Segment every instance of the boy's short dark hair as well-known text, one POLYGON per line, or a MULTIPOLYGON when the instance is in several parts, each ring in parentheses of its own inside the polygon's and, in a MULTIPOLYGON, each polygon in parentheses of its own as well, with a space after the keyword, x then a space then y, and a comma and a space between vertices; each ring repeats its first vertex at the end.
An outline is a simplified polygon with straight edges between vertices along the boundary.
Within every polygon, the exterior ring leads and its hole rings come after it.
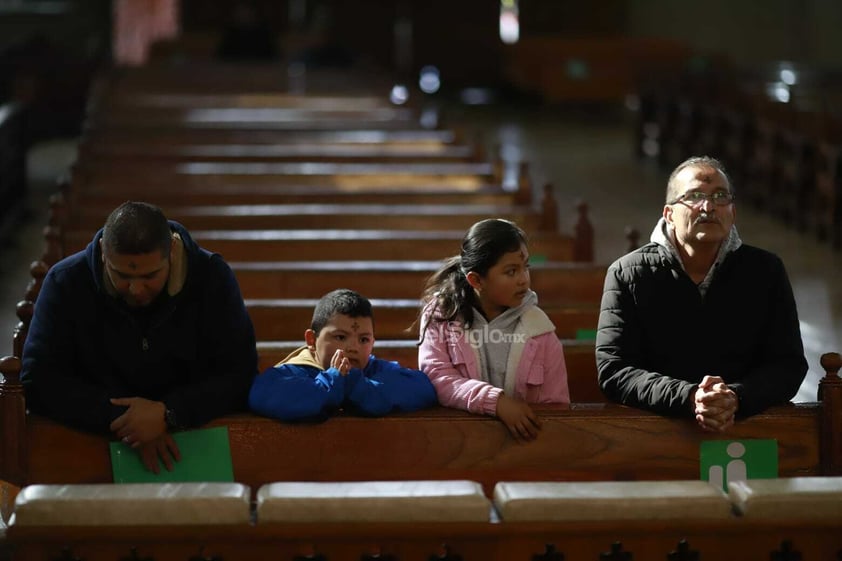
POLYGON ((320 299, 315 307, 311 324, 311 328, 317 336, 335 314, 340 314, 352 317, 363 317, 370 318, 374 321, 371 302, 366 298, 351 289, 337 289, 325 295, 320 299))

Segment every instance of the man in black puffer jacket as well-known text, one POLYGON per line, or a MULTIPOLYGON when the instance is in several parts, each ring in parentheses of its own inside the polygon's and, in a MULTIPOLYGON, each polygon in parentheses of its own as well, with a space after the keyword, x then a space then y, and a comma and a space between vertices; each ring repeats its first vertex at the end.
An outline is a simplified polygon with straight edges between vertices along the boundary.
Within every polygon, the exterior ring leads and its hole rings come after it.
POLYGON ((610 400, 672 416, 693 416, 705 430, 724 431, 737 419, 756 414, 773 405, 785 403, 795 395, 807 371, 795 302, 783 263, 775 254, 741 243, 735 225, 734 190, 721 162, 709 157, 692 157, 678 166, 669 178, 663 216, 654 229, 649 243, 617 260, 607 271, 595 347, 600 387, 610 400))

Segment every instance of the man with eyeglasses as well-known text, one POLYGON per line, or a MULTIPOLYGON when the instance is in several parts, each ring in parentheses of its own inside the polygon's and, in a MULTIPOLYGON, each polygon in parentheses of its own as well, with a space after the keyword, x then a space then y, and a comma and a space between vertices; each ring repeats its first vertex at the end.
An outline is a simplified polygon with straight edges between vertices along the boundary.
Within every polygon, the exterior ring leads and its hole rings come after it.
POLYGON ((666 203, 649 243, 619 259, 607 269, 595 348, 600 387, 609 400, 671 416, 693 417, 704 430, 725 431, 738 419, 756 414, 773 405, 785 403, 795 395, 808 370, 791 286, 781 259, 769 252, 742 243, 734 224, 736 215, 734 190, 721 162, 706 156, 687 159, 672 172, 667 184, 666 203))
POLYGON ((159 208, 146 203, 126 202, 113 211, 85 250, 61 260, 51 268, 40 291, 24 349, 22 376, 29 410, 75 428, 114 436, 135 448, 149 471, 160 472, 159 458, 169 470, 181 455, 170 433, 178 429, 199 426, 225 414, 246 409, 248 392, 258 369, 254 331, 233 272, 221 257, 199 247, 182 225, 167 220, 159 208))

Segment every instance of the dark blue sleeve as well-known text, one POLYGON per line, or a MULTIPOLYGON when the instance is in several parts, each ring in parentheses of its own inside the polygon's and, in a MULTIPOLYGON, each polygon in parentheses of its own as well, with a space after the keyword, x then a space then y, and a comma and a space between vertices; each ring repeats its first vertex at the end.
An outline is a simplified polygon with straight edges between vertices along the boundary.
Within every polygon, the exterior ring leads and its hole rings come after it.
POLYGON ((59 270, 54 268, 47 275, 38 296, 23 353, 22 380, 25 390, 28 409, 75 428, 98 433, 108 433, 110 423, 126 409, 112 405, 109 400, 112 396, 105 385, 96 381, 104 376, 98 372, 79 372, 73 361, 75 351, 74 346, 80 327, 74 314, 78 309, 88 306, 93 307, 93 302, 87 302, 86 293, 72 284, 72 274, 66 269, 59 270), (72 301, 76 306, 68 305, 72 301))
POLYGON ((257 414, 285 421, 291 421, 322 417, 341 406, 345 391, 344 379, 335 368, 316 373, 314 368, 292 365, 283 365, 270 368, 255 378, 249 393, 249 407, 257 414))
POLYGON ((246 409, 249 390, 257 372, 257 351, 253 326, 244 304, 239 287, 233 272, 220 256, 213 254, 201 293, 203 313, 203 338, 200 343, 203 376, 189 383, 172 389, 163 398, 167 406, 175 411, 180 424, 187 426, 200 426, 215 418, 246 409))
POLYGON ((357 369, 351 369, 346 384, 346 400, 358 414, 373 416, 381 416, 394 411, 408 412, 431 407, 438 403, 434 388, 426 375, 420 371, 401 367, 398 363, 376 359, 372 357, 364 373, 357 369))

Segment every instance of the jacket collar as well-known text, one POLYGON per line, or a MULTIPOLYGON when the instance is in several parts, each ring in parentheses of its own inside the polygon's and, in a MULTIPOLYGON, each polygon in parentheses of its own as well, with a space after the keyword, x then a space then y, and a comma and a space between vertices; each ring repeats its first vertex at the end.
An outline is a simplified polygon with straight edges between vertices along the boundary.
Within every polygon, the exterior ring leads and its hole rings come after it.
MULTIPOLYGON (((662 216, 656 224, 650 236, 650 242, 655 243, 664 248, 672 259, 684 267, 675 244, 675 237, 674 230, 662 216)), ((720 246, 717 256, 711 269, 715 269, 725 258, 729 254, 738 249, 743 244, 737 230, 736 225, 732 225, 727 238, 720 246)))
MULTIPOLYGON (((170 297, 175 296, 180 293, 185 283, 187 275, 187 260, 183 241, 181 237, 177 232, 173 232, 172 236, 176 242, 170 255, 170 269, 167 284, 167 292, 170 297)), ((108 295, 112 297, 117 297, 118 295, 109 275, 106 272, 105 267, 101 267, 101 286, 108 295)))

